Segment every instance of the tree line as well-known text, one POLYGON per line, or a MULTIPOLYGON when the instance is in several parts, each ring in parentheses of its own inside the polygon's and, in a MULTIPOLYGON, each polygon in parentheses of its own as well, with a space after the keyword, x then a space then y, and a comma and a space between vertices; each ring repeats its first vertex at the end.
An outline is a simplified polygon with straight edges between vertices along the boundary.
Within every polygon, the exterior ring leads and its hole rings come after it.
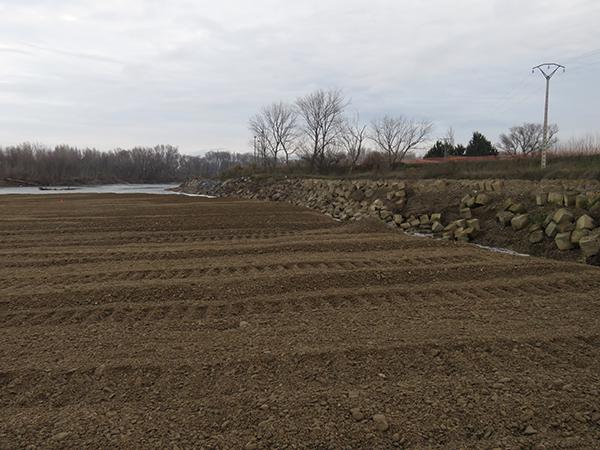
POLYGON ((45 185, 103 183, 162 183, 182 181, 192 176, 214 177, 230 170, 234 167, 252 164, 252 154, 240 154, 223 151, 211 151, 202 156, 181 155, 177 147, 169 145, 160 145, 153 147, 137 147, 130 149, 117 149, 106 152, 88 148, 82 149, 65 145, 59 145, 53 148, 38 144, 25 143, 19 145, 0 148, 0 180, 45 185))
POLYGON ((253 145, 255 161, 263 168, 274 168, 280 165, 288 166, 293 163, 304 163, 310 172, 326 172, 335 167, 344 167, 351 171, 366 160, 378 160, 377 164, 384 164, 393 171, 414 150, 428 139, 434 126, 429 120, 420 120, 399 115, 395 116, 388 115, 382 116, 368 123, 362 122, 358 113, 350 114, 348 108, 350 103, 339 90, 325 90, 321 89, 300 97, 293 103, 276 102, 265 106, 249 120, 249 128, 253 135, 253 145))

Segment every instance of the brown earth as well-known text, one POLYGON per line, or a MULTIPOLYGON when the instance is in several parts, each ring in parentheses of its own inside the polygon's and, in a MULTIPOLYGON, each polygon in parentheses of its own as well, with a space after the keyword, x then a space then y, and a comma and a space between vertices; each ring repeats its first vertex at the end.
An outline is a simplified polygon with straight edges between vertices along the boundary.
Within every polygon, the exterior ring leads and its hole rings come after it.
POLYGON ((314 212, 280 203, 166 196, 69 195, 0 197, 0 448, 93 448, 596 448, 600 447, 600 269, 573 263, 497 254, 465 244, 411 237, 374 223, 341 224, 314 212))

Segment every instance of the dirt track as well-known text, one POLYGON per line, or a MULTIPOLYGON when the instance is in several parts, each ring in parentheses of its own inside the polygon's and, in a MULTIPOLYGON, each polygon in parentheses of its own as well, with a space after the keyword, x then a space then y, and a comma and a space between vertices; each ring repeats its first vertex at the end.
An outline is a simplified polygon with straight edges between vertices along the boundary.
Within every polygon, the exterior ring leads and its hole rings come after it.
POLYGON ((316 213, 280 203, 241 202, 172 196, 66 196, 0 197, 0 447, 111 448, 389 448, 600 448, 600 268, 553 261, 496 254, 467 245, 409 237, 376 225, 342 225, 316 213), (384 414, 390 429, 378 431, 371 416, 384 414))

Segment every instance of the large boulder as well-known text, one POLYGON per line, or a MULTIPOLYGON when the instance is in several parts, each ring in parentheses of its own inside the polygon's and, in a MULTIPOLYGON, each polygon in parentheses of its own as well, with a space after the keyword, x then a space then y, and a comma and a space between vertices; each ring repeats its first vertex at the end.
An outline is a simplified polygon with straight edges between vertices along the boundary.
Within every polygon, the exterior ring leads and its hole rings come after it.
POLYGON ((547 204, 548 200, 548 194, 546 193, 540 193, 536 195, 536 205, 539 206, 544 206, 547 204))
POLYGON ((519 215, 514 217, 511 221, 511 225, 514 231, 519 231, 523 229, 529 225, 530 221, 529 215, 527 214, 521 214, 519 215))
POLYGON ((529 238, 529 242, 532 244, 536 244, 541 243, 544 239, 544 234, 543 230, 539 229, 541 230, 536 230, 530 233, 529 238))
POLYGON ((545 234, 550 238, 554 238, 558 233, 558 227, 556 223, 552 221, 551 221, 545 229, 545 234))
POLYGON ((588 207, 588 199, 586 195, 582 194, 581 194, 576 197, 576 203, 575 201, 576 208, 581 209, 587 209, 588 207))
POLYGON ((476 231, 480 231, 481 229, 480 223, 479 219, 469 219, 471 220, 467 220, 467 227, 470 228, 474 229, 476 231))
POLYGON ((559 250, 564 251, 570 250, 573 248, 573 244, 571 241, 571 235, 570 231, 565 233, 560 233, 556 235, 555 240, 556 245, 559 250))
POLYGON ((434 221, 431 227, 433 233, 442 233, 440 232, 444 231, 444 227, 441 223, 436 221, 435 223, 434 221))
POLYGON ((475 205, 478 206, 485 206, 491 203, 492 199, 489 195, 484 193, 481 193, 476 196, 475 201, 475 205))
POLYGON ((572 232, 571 237, 571 241, 574 245, 578 245, 582 238, 590 235, 591 232, 589 230, 581 229, 577 229, 572 232))
POLYGON ((577 220, 576 225, 576 229, 581 230, 591 230, 595 228, 595 222, 593 218, 586 214, 584 214, 577 220))
POLYGON ((475 206, 475 201, 476 203, 475 197, 471 195, 465 195, 461 200, 461 206, 469 208, 471 208, 475 206))
POLYGON ((592 235, 581 238, 579 242, 579 245, 583 254, 587 257, 598 255, 600 252, 600 235, 592 235))
POLYGON ((522 203, 514 203, 509 206, 508 211, 518 215, 518 214, 522 214, 526 212, 526 209, 522 203))
POLYGON ((504 226, 508 226, 511 222, 511 221, 515 216, 514 214, 508 211, 502 211, 497 214, 496 219, 500 224, 504 226))
POLYGON ((549 203, 557 205, 563 205, 564 199, 564 194, 561 192, 550 192, 548 195, 548 203, 549 203))
POLYGON ((568 209, 562 208, 555 212, 555 213, 552 220, 556 223, 559 224, 570 223, 574 221, 574 216, 568 209))
POLYGON ((572 207, 576 206, 576 201, 578 195, 580 195, 576 192, 566 192, 564 195, 564 205, 568 207, 572 207))

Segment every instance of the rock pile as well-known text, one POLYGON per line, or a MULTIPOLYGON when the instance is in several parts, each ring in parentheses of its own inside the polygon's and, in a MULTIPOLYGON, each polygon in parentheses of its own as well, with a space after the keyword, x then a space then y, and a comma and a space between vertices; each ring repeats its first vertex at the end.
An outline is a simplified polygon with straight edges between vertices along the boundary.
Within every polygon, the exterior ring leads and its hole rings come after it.
POLYGON ((464 180, 419 180, 408 183, 400 180, 344 180, 288 178, 256 178, 244 177, 219 182, 201 179, 189 181, 181 187, 186 192, 261 200, 284 201, 319 211, 340 221, 357 221, 367 218, 374 218, 408 233, 422 233, 449 240, 466 241, 476 240, 481 233, 487 233, 487 241, 494 231, 493 218, 503 229, 515 233, 515 238, 529 246, 558 249, 562 252, 577 251, 585 259, 600 258, 600 183, 591 184, 593 189, 582 190, 573 183, 561 181, 562 190, 551 189, 559 186, 533 182, 486 180, 482 181, 464 180), (532 196, 526 192, 537 192, 532 196))

